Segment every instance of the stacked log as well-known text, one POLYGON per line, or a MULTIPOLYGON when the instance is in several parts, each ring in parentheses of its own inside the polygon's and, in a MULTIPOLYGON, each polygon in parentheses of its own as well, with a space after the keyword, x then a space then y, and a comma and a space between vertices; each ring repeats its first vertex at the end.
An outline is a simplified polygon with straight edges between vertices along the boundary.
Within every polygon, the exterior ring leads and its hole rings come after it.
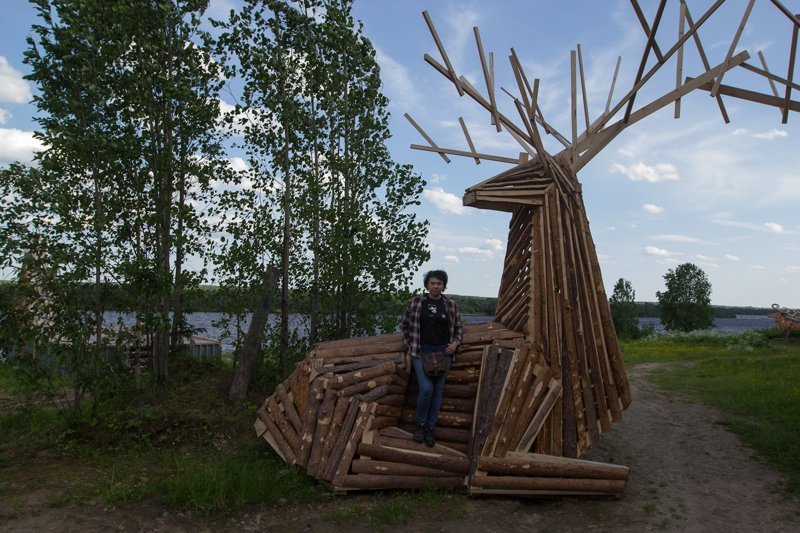
POLYGON ((418 385, 400 334, 319 343, 288 379, 279 385, 257 412, 256 431, 287 462, 304 468, 309 475, 343 490, 438 487, 463 489, 469 469, 468 449, 481 366, 488 346, 514 346, 524 340, 522 334, 497 323, 466 326, 461 351, 456 357, 445 387, 442 411, 434 434, 439 442, 432 448, 413 442, 412 434, 418 385))

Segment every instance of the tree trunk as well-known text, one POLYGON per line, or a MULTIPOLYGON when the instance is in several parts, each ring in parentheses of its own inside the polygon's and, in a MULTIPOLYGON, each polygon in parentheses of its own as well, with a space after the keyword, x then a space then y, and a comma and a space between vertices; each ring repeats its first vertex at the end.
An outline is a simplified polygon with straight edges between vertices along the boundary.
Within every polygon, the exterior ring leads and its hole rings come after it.
POLYGON ((281 376, 287 376, 289 368, 288 360, 289 354, 289 282, 290 275, 289 266, 291 239, 291 191, 289 142, 288 123, 284 120, 285 150, 284 170, 285 174, 284 183, 284 214, 281 275, 282 279, 281 310, 280 349, 281 376))
POLYGON ((268 267, 258 307, 254 310, 251 322, 246 336, 244 345, 228 394, 230 399, 235 402, 242 402, 245 398, 252 377, 252 373, 259 356, 262 338, 272 304, 272 298, 277 286, 278 271, 273 267, 268 267))

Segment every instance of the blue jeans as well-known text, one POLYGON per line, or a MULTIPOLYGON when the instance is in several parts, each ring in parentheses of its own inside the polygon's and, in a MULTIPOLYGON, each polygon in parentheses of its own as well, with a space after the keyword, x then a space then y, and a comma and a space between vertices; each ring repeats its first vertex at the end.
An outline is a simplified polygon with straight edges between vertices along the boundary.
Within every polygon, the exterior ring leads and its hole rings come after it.
MULTIPOLYGON (((433 377, 426 375, 423 369, 421 357, 412 357, 412 362, 419 384, 419 390, 417 398, 417 425, 433 429, 437 421, 442 402, 444 386, 447 374, 452 364, 453 358, 451 354, 445 357, 445 372, 438 376, 433 377)), ((443 351, 445 346, 422 344, 420 349, 424 352, 432 352, 443 351)))

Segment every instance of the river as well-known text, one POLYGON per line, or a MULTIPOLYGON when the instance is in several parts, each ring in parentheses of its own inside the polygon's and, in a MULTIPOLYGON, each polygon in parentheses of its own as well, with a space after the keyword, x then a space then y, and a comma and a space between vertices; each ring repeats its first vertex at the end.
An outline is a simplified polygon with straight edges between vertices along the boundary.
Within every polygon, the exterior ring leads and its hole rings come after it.
MULTIPOLYGON (((716 318, 713 330, 725 333, 734 333, 757 329, 774 328, 774 321, 763 315, 739 315, 735 318, 716 318)), ((223 313, 213 312, 197 312, 187 314, 187 321, 194 328, 199 330, 197 335, 220 341, 224 331, 219 322, 223 317, 223 313)), ((663 332, 664 328, 659 318, 651 317, 639 318, 640 327, 652 326, 656 332, 663 332)), ((106 317, 106 324, 116 324, 119 316, 126 325, 132 325, 132 315, 107 312, 106 317)), ((471 324, 487 322, 492 320, 491 316, 469 315, 463 315, 464 323, 471 324)), ((223 339, 221 341, 223 351, 232 351, 235 344, 235 333, 223 339)), ((300 314, 290 315, 290 328, 305 328, 300 314)), ((240 325, 243 336, 249 325, 250 315, 246 315, 240 325)), ((275 315, 270 315, 270 320, 273 324, 277 319, 275 315)), ((230 331, 235 332, 235 324, 230 331)))

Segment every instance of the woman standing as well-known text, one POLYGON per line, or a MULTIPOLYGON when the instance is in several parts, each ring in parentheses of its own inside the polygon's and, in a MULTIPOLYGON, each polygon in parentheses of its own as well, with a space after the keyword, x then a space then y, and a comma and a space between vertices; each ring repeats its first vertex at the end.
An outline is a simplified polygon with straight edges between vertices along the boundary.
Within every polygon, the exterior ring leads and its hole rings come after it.
POLYGON ((401 327, 405 344, 410 351, 412 364, 419 383, 419 391, 417 399, 417 425, 414 435, 414 440, 432 447, 435 443, 433 432, 442 402, 444 384, 455 354, 461 343, 463 330, 459 311, 456 303, 442 295, 449 278, 444 270, 433 270, 424 274, 424 285, 428 292, 413 298, 407 307, 401 327), (430 376, 424 373, 421 354, 439 352, 445 353, 445 363, 444 372, 436 376, 430 376))

